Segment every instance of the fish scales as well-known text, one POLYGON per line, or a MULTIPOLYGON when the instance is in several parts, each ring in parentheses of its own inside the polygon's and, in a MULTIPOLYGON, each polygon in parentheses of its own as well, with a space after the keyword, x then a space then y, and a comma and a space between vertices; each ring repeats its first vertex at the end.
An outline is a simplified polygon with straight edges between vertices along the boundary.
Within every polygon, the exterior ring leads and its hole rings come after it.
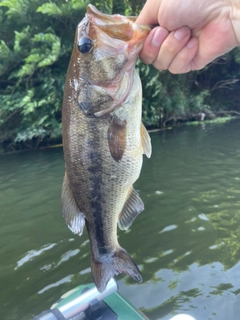
POLYGON ((129 55, 131 36, 126 46, 125 41, 113 38, 115 46, 106 50, 105 44, 109 39, 101 29, 102 21, 98 31, 100 18, 105 24, 113 24, 123 19, 123 28, 132 28, 133 22, 122 16, 110 16, 102 14, 90 5, 85 18, 79 25, 76 34, 74 47, 66 79, 63 106, 63 138, 65 165, 66 169, 62 191, 62 212, 68 226, 75 233, 81 235, 85 224, 89 235, 91 250, 91 265, 94 280, 99 291, 103 291, 111 277, 119 273, 124 272, 140 282, 141 276, 139 270, 126 251, 118 245, 117 234, 117 224, 122 229, 128 229, 135 218, 143 209, 143 204, 137 193, 132 186, 139 176, 142 165, 142 154, 146 153, 150 157, 151 149, 150 139, 146 130, 141 123, 141 106, 142 100, 140 79, 134 68, 137 57, 143 41, 150 30, 149 27, 139 27, 140 40, 134 40, 133 49, 135 55, 129 55), (89 52, 80 53, 89 49, 88 45, 93 45, 89 52), (78 44, 82 41, 85 45, 84 49, 78 44), (103 50, 97 50, 102 44, 103 50))

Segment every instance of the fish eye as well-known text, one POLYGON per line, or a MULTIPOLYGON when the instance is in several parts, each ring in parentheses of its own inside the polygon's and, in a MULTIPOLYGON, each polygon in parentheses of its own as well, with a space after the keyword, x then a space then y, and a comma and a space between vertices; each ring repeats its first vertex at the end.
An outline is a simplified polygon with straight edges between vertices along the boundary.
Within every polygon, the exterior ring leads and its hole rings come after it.
POLYGON ((78 42, 77 46, 80 53, 84 54, 90 52, 92 50, 93 46, 91 39, 90 39, 86 37, 82 37, 78 42))

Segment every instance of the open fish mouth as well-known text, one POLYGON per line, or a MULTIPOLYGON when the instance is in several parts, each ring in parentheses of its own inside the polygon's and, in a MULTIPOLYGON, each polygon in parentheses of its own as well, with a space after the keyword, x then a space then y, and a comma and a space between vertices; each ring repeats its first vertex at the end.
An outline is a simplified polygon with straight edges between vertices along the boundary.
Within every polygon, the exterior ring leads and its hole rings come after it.
POLYGON ((113 38, 118 39, 124 41, 130 41, 130 40, 134 43, 140 43, 146 38, 147 34, 151 31, 152 27, 149 25, 142 25, 134 23, 137 17, 128 17, 117 14, 113 15, 109 15, 102 13, 98 10, 91 4, 87 8, 87 15, 91 23, 96 26, 103 31, 113 38))

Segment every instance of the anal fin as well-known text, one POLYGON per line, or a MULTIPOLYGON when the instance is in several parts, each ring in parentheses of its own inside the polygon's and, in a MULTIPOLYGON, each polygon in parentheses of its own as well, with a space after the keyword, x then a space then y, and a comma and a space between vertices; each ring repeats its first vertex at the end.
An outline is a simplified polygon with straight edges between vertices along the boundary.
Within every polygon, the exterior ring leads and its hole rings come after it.
POLYGON ((132 224, 134 220, 138 215, 140 213, 144 210, 144 205, 136 190, 132 188, 131 192, 119 216, 119 218, 118 225, 121 230, 127 230, 132 224))
POLYGON ((71 231, 75 234, 81 235, 83 232, 85 221, 83 214, 84 213, 81 213, 77 205, 71 190, 66 172, 65 173, 64 179, 63 181, 61 199, 62 209, 62 213, 66 223, 71 231))
POLYGON ((143 150, 143 152, 149 159, 151 156, 152 150, 151 141, 150 137, 144 125, 143 124, 142 122, 141 124, 141 128, 140 130, 141 134, 141 138, 143 150))

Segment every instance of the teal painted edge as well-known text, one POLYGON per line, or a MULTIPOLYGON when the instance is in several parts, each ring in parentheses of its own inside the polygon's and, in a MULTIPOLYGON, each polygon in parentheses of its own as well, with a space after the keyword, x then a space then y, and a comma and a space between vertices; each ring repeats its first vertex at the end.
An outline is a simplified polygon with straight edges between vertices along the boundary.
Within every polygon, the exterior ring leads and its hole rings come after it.
MULTIPOLYGON (((117 291, 106 298, 104 300, 111 309, 118 315, 119 319, 120 320, 143 320, 141 319, 149 320, 146 315, 144 315, 141 311, 137 309, 128 301, 120 294, 117 291)), ((53 304, 51 308, 59 308, 66 304, 70 302, 79 296, 84 288, 90 288, 94 287, 94 284, 84 284, 86 285, 81 285, 73 289, 66 293, 60 298, 64 299, 57 303, 53 304)))
POLYGON ((104 300, 114 312, 118 315, 119 319, 120 320, 138 320, 142 319, 149 320, 149 318, 141 312, 142 311, 137 309, 120 294, 117 292, 104 299, 104 300))

